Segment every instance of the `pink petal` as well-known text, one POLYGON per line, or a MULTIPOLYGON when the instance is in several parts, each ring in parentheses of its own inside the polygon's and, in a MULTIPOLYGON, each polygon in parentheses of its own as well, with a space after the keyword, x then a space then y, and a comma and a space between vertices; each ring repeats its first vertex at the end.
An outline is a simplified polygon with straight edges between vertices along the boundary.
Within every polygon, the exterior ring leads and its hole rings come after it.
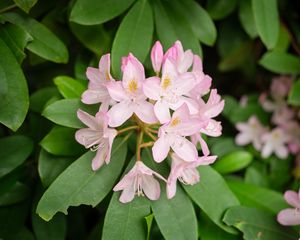
POLYGON ((154 144, 153 149, 152 147, 152 152, 154 160, 159 163, 160 162, 162 162, 167 156, 170 149, 170 146, 166 138, 164 137, 160 137, 154 144))
POLYGON ((158 41, 156 41, 151 51, 151 60, 154 71, 158 73, 159 71, 160 73, 161 66, 163 59, 163 49, 161 43, 158 41))
POLYGON ((300 209, 300 198, 297 192, 289 190, 284 193, 284 198, 287 202, 287 203, 296 208, 300 209))
POLYGON ((152 176, 146 175, 142 175, 142 187, 143 191, 147 197, 151 200, 156 200, 159 198, 160 194, 160 186, 158 181, 152 176))
POLYGON ((267 143, 263 146, 261 153, 263 158, 267 158, 272 154, 273 150, 273 148, 271 144, 267 143))
POLYGON ((108 138, 108 150, 105 160, 105 161, 107 165, 110 161, 111 153, 113 142, 114 140, 117 135, 117 131, 114 129, 106 129, 105 133, 105 137, 108 138))
POLYGON ((101 133, 89 128, 84 128, 76 131, 75 136, 76 141, 83 145, 87 148, 89 148, 93 146, 94 145, 99 144, 99 143, 101 140, 101 133))
POLYGON ((162 71, 162 79, 168 78, 171 79, 169 80, 174 79, 175 75, 176 77, 178 73, 174 63, 171 59, 167 58, 163 66, 162 71))
POLYGON ((123 88, 122 83, 119 81, 115 81, 117 82, 112 82, 108 84, 106 86, 110 96, 112 96, 110 97, 116 101, 120 102, 125 100, 129 98, 126 93, 124 89, 123 88))
POLYGON ((193 67, 192 71, 194 72, 197 71, 202 72, 203 70, 202 62, 201 58, 197 55, 194 55, 193 60, 193 67))
POLYGON ((203 122, 197 119, 191 119, 188 121, 186 121, 178 125, 178 128, 177 126, 176 130, 181 136, 190 136, 194 134, 198 133, 203 126, 203 122))
POLYGON ((171 119, 170 111, 169 108, 168 104, 164 101, 163 100, 159 100, 155 103, 154 107, 154 111, 156 116, 160 122, 161 124, 166 123, 170 121, 171 119))
POLYGON ((160 84, 160 79, 157 77, 149 77, 151 78, 147 78, 145 82, 143 84, 143 91, 145 95, 149 98, 153 100, 159 100, 160 98, 160 93, 161 89, 160 84))
POLYGON ((196 84, 196 80, 194 74, 189 72, 187 72, 182 74, 177 77, 174 85, 176 86, 176 93, 179 95, 184 95, 191 91, 195 86, 196 84))
POLYGON ((175 195, 176 194, 177 182, 177 178, 174 180, 169 182, 168 180, 168 182, 166 190, 167 190, 167 197, 168 199, 172 199, 175 195))
POLYGON ((200 133, 197 133, 193 135, 192 138, 192 143, 195 145, 197 145, 197 142, 199 142, 201 146, 201 150, 202 150, 204 156, 208 156, 210 153, 210 151, 207 144, 202 137, 200 133))
POLYGON ((100 146, 98 150, 97 151, 96 156, 93 158, 92 163, 92 167, 93 171, 96 171, 97 170, 103 165, 108 152, 108 146, 106 142, 105 146, 101 147, 100 146))
POLYGON ((132 80, 135 80, 137 84, 137 88, 140 89, 142 81, 144 81, 145 77, 144 68, 142 64, 131 54, 129 54, 129 56, 127 58, 127 63, 124 67, 122 82, 124 88, 127 89, 132 80))
POLYGON ((183 103, 185 104, 183 104, 173 113, 172 118, 173 119, 180 119, 180 121, 185 121, 189 120, 190 114, 189 109, 187 105, 187 104, 183 103))
POLYGON ((86 73, 87 78, 92 82, 97 83, 98 83, 102 82, 100 78, 99 70, 97 68, 89 67, 88 66, 86 73))
POLYGON ((216 121, 212 119, 209 119, 208 123, 206 127, 201 129, 200 132, 201 132, 209 136, 217 137, 221 135, 222 133, 222 129, 221 122, 216 121))
POLYGON ((184 138, 179 136, 177 136, 174 140, 175 143, 171 145, 171 147, 176 154, 185 161, 189 162, 196 161, 198 158, 198 153, 196 147, 191 142, 184 138))
POLYGON ((95 117, 93 116, 92 116, 84 111, 80 109, 77 112, 77 116, 81 121, 82 122, 87 126, 90 128, 96 130, 94 129, 99 129, 101 126, 100 127, 95 117))
POLYGON ((295 209, 294 209, 288 208, 290 209, 285 209, 279 212, 279 214, 277 216, 277 220, 280 224, 290 226, 296 225, 300 225, 300 214, 299 210, 295 209))
POLYGON ((111 81, 112 79, 112 77, 110 73, 110 54, 106 54, 102 56, 99 62, 99 67, 100 77, 102 80, 103 81, 111 81))
POLYGON ((133 109, 132 102, 127 101, 123 101, 123 102, 118 103, 111 108, 108 112, 109 120, 109 126, 113 127, 117 127, 121 125, 132 116, 133 112, 133 109))
POLYGON ((187 71, 191 66, 192 65, 194 56, 191 50, 186 50, 188 51, 184 52, 183 57, 178 67, 178 71, 181 73, 183 73, 187 71))
POLYGON ((119 199, 120 202, 125 203, 131 202, 134 198, 135 194, 134 184, 133 183, 124 188, 124 190, 123 190, 119 199))
POLYGON ((141 101, 137 103, 135 107, 134 112, 138 117, 141 120, 146 123, 151 124, 155 123, 158 121, 155 115, 154 110, 154 106, 149 102, 145 101, 141 101))
POLYGON ((108 92, 105 86, 101 89, 89 89, 83 92, 82 96, 81 97, 82 102, 86 104, 93 104, 105 101, 109 96, 108 92))
POLYGON ((201 165, 209 165, 215 162, 217 158, 217 156, 202 156, 204 157, 199 157, 197 161, 198 162, 198 166, 201 165))
POLYGON ((278 146, 275 150, 275 154, 280 158, 283 159, 287 158, 289 153, 288 152, 287 146, 286 148, 283 144, 282 146, 278 146))
POLYGON ((249 134, 245 133, 240 133, 236 136, 235 141, 237 145, 241 145, 241 146, 249 144, 251 142, 251 138, 250 138, 249 134))

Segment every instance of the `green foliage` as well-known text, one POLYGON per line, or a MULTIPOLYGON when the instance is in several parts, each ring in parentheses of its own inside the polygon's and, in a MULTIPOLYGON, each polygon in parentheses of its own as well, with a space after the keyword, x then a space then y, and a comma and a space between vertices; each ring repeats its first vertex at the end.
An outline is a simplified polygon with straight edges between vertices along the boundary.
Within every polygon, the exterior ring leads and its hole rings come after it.
POLYGON ((78 81, 77 81, 74 79, 67 76, 58 76, 53 80, 59 91, 63 97, 67 99, 80 98, 85 89, 85 86, 78 81))
POLYGON ((298 80, 294 82, 288 97, 288 100, 289 104, 293 105, 298 106, 300 105, 300 81, 298 78, 298 80))

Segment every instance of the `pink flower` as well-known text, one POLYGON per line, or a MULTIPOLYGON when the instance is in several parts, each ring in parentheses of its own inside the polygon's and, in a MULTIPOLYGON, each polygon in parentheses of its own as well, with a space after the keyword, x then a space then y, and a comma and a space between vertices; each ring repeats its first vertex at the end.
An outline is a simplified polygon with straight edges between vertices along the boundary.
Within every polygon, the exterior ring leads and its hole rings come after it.
POLYGON ((300 192, 298 193, 290 190, 285 192, 284 197, 286 201, 289 205, 293 206, 295 208, 291 208, 285 209, 279 212, 279 213, 277 216, 277 220, 280 224, 285 225, 300 225, 300 192))
POLYGON ((117 191, 123 190, 119 200, 123 203, 126 203, 132 201, 135 195, 142 196, 146 195, 150 200, 157 200, 160 195, 160 187, 159 182, 155 179, 153 175, 154 175, 164 181, 167 181, 163 177, 149 168, 143 163, 141 161, 137 161, 134 166, 112 190, 117 191))
POLYGON ((78 118, 85 124, 88 128, 81 129, 76 132, 75 137, 78 142, 83 145, 87 148, 91 148, 92 151, 97 151, 96 155, 92 161, 92 169, 95 171, 101 167, 105 161, 107 165, 110 161, 111 150, 113 141, 117 134, 117 130, 108 128, 108 119, 107 115, 103 112, 98 112, 95 117, 90 115, 82 110, 78 110, 77 113, 78 118))
POLYGON ((162 126, 159 130, 158 139, 154 144, 152 150, 154 159, 156 162, 160 162, 164 160, 167 156, 170 148, 180 157, 186 161, 196 161, 198 158, 198 153, 196 147, 189 141, 184 136, 190 136, 194 134, 199 131, 202 126, 202 122, 197 119, 191 118, 187 105, 184 104, 174 112, 170 121, 162 126))
POLYGON ((286 97, 288 94, 292 85, 293 77, 287 76, 280 76, 272 79, 271 89, 271 93, 272 97, 276 100, 276 99, 280 100, 286 97))
POLYGON ((275 111, 273 113, 271 121, 275 124, 279 125, 283 125, 287 124, 287 122, 291 121, 295 116, 295 112, 291 107, 290 109, 287 105, 283 105, 280 107, 275 109, 275 111))
POLYGON ((157 40, 153 47, 151 51, 151 60, 153 68, 157 75, 160 71, 163 59, 164 54, 163 53, 163 49, 161 43, 158 41, 157 40))
POLYGON ((189 185, 193 185, 199 182, 200 178, 199 173, 197 169, 198 166, 203 165, 208 165, 212 163, 216 160, 217 156, 209 156, 199 157, 196 161, 188 162, 185 161, 179 157, 175 154, 171 154, 172 160, 172 165, 170 174, 168 178, 167 191, 167 196, 169 199, 173 198, 176 192, 176 185, 177 179, 184 184, 189 185))
POLYGON ((107 54, 102 56, 99 62, 99 66, 98 70, 97 68, 88 67, 86 74, 89 81, 88 89, 82 94, 82 102, 86 104, 89 104, 102 103, 100 107, 101 110, 105 111, 108 109, 109 105, 113 105, 114 103, 107 90, 106 85, 111 82, 115 81, 112 77, 110 73, 110 54, 107 54))
POLYGON ((300 152, 300 126, 298 122, 296 121, 290 121, 288 122, 287 122, 283 125, 282 126, 283 129, 288 138, 288 147, 290 152, 294 154, 300 152))
POLYGON ((235 140, 237 145, 246 145, 250 143, 253 143, 254 148, 257 150, 261 150, 262 146, 262 141, 261 136, 266 133, 266 129, 259 121, 256 117, 257 116, 253 116, 249 118, 248 122, 244 123, 236 123, 236 128, 241 132, 236 136, 235 140))
POLYGON ((112 127, 117 127, 123 124, 127 120, 135 113, 142 121, 149 124, 157 122, 157 118, 155 116, 152 104, 146 101, 146 97, 142 90, 142 86, 145 79, 144 67, 132 54, 128 54, 130 55, 123 61, 125 65, 123 67, 123 77, 122 81, 111 82, 111 83, 107 85, 108 92, 113 99, 118 102, 108 111, 109 119, 109 125, 112 127))
POLYGON ((263 146, 261 151, 262 155, 262 157, 266 158, 268 157, 274 152, 278 158, 285 159, 288 155, 288 149, 286 145, 288 141, 288 137, 283 130, 284 129, 278 128, 276 128, 271 131, 272 132, 266 133, 262 136, 263 146))
POLYGON ((184 95, 188 93, 195 85, 195 79, 193 74, 189 73, 179 74, 175 65, 173 61, 167 58, 164 63, 162 70, 162 75, 161 79, 157 77, 151 77, 147 79, 143 87, 143 90, 146 96, 151 99, 156 101, 154 107, 154 111, 156 116, 161 123, 165 123, 170 121, 170 109, 175 110, 179 107, 184 103, 188 104, 191 110, 194 107, 190 107, 193 103, 197 109, 197 103, 191 99, 189 100, 184 95))

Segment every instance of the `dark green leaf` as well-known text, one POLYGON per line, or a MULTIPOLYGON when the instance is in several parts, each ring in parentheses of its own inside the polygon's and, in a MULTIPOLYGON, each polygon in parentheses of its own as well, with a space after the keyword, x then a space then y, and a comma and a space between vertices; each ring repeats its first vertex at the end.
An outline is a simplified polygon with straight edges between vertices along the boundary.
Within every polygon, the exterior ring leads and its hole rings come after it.
POLYGON ((242 169, 246 167, 251 163, 253 159, 253 155, 246 151, 236 151, 228 154, 217 160, 213 166, 215 170, 222 174, 226 174, 241 170, 242 169))
POLYGON ((37 212, 44 220, 49 221, 58 211, 67 214, 67 209, 71 206, 77 206, 82 204, 96 206, 109 192, 112 188, 122 169, 126 157, 127 145, 120 139, 115 141, 110 164, 102 166, 98 171, 93 171, 91 167, 91 162, 96 153, 89 151, 73 163, 61 174, 56 179, 46 191, 40 200, 37 208, 37 212))
POLYGON ((284 200, 282 194, 266 188, 264 188, 250 184, 245 183, 240 181, 228 180, 227 183, 231 189, 235 194, 243 205, 247 206, 260 208, 276 214, 281 210, 288 207, 287 203, 284 200))
POLYGON ((218 20, 223 18, 227 16, 234 11, 235 8, 237 3, 237 0, 208 0, 207 5, 207 10, 211 16, 214 20, 218 20))
POLYGON ((231 152, 238 151, 244 149, 241 147, 236 145, 233 138, 228 138, 230 137, 222 138, 219 138, 214 141, 211 146, 211 151, 213 155, 217 155, 220 159, 221 158, 227 154, 230 154, 231 152))
POLYGON ((252 0, 252 7, 256 28, 260 37, 262 41, 268 49, 273 49, 276 44, 278 38, 279 32, 279 19, 277 5, 277 0, 252 0))
POLYGON ((113 72, 118 75, 120 74, 121 57, 128 55, 129 52, 133 53, 142 63, 146 58, 151 46, 153 31, 153 22, 152 11, 150 6, 147 0, 141 0, 136 3, 131 9, 125 17, 119 27, 114 40, 112 48, 112 64, 113 72))
POLYGON ((81 96, 81 95, 85 89, 85 86, 78 81, 70 77, 66 76, 59 76, 55 78, 54 77, 54 82, 62 96, 67 99, 78 98, 82 97, 81 96))
POLYGON ((251 0, 242 0, 244 1, 239 1, 239 18, 242 25, 247 34, 252 38, 254 38, 258 35, 256 27, 254 20, 254 17, 252 9, 251 0))
POLYGON ((41 57, 48 60, 59 63, 64 63, 68 62, 68 51, 64 43, 47 28, 42 24, 35 20, 24 15, 20 15, 16 13, 6 13, 2 15, 4 19, 20 27, 27 32, 33 37, 33 41, 32 41, 27 45, 27 49, 41 57))
POLYGON ((71 158, 63 157, 59 157, 52 155, 41 149, 39 157, 38 166, 38 172, 42 182, 45 187, 48 187, 60 174, 61 173, 72 163, 73 159, 71 158))
POLYGON ((24 49, 28 42, 32 41, 33 38, 25 31, 21 28, 15 25, 9 23, 4 25, 0 26, 0 37, 6 44, 11 50, 12 52, 15 56, 19 64, 21 64, 25 57, 24 49))
POLYGON ((93 25, 100 24, 109 20, 110 20, 119 15, 127 9, 128 9, 130 5, 135 1, 133 0, 104 0, 100 1, 94 0, 78 0, 74 5, 70 17, 70 21, 72 21, 84 25, 93 25))
POLYGON ((230 226, 234 226, 243 232, 244 239, 247 240, 261 239, 268 240, 293 240, 297 239, 297 234, 292 231, 288 228, 280 225, 276 222, 276 218, 274 215, 259 209, 245 207, 243 206, 235 206, 230 208, 226 211, 223 221, 230 226))
POLYGON ((18 182, 16 182, 9 191, 4 194, 0 195, 0 206, 2 206, 14 204, 22 201, 26 199, 29 195, 29 189, 25 184, 18 182))
POLYGON ((54 87, 44 87, 46 88, 42 88, 35 92, 30 96, 30 109, 38 113, 40 113, 42 112, 45 105, 50 99, 54 97, 55 98, 59 97, 59 94, 56 88, 54 87))
POLYGON ((290 37, 291 38, 290 34, 284 25, 280 25, 279 37, 278 38, 276 44, 274 48, 274 50, 279 51, 286 52, 289 48, 291 41, 290 37))
POLYGON ((150 211, 150 205, 149 200, 143 197, 136 197, 132 202, 124 204, 119 201, 119 193, 114 193, 111 200, 105 217, 102 238, 102 240, 120 239, 129 240, 133 239, 136 240, 142 240, 146 239, 147 234, 145 230, 146 225, 144 219, 145 216, 149 215, 150 211))
POLYGON ((284 74, 296 74, 300 73, 300 57, 287 53, 286 53, 279 51, 272 51, 264 54, 262 58, 260 59, 259 64, 261 65, 268 70, 269 70, 275 73, 284 74))
POLYGON ((37 0, 13 0, 19 8, 20 8, 27 13, 28 13, 33 6, 37 3, 37 0))
POLYGON ((200 183, 196 184, 192 186, 183 186, 188 194, 192 199, 207 215, 213 222, 226 231, 230 233, 235 233, 234 229, 230 228, 223 223, 221 219, 226 209, 232 206, 239 205, 239 201, 232 192, 227 185, 223 177, 210 167, 208 166, 199 167, 199 171, 201 180, 200 183))
POLYGON ((76 142, 75 138, 75 134, 76 130, 74 129, 63 127, 57 126, 52 129, 48 135, 44 137, 40 144, 46 151, 50 153, 55 155, 68 156, 75 156, 83 153, 84 149, 81 145, 76 142))
POLYGON ((7 174, 23 163, 28 157, 31 153, 33 149, 33 142, 27 137, 19 135, 14 135, 16 136, 12 136, 0 139, 0 144, 1 148, 0 155, 0 177, 1 177, 7 174))
POLYGON ((265 172, 262 172, 258 170, 259 169, 253 166, 251 166, 247 168, 245 174, 245 183, 255 185, 262 187, 268 187, 269 185, 267 176, 265 172))
POLYGON ((78 99, 66 99, 62 100, 56 101, 45 108, 42 114, 43 116, 52 121, 60 125, 69 127, 74 128, 81 128, 84 126, 81 122, 77 117, 77 109, 81 109, 90 113, 94 112, 98 108, 95 106, 89 106, 82 104, 80 100, 78 99))
POLYGON ((289 93, 288 99, 288 103, 295 106, 300 106, 300 79, 296 80, 298 81, 294 81, 291 89, 289 93))
POLYGON ((27 240, 35 240, 35 239, 31 231, 29 231, 26 227, 22 227, 19 231, 15 232, 6 238, 4 239, 7 240, 14 240, 18 239, 27 240))
POLYGON ((1 99, 0 104, 0 122, 9 128, 15 131, 20 127, 24 120, 26 116, 28 110, 29 104, 29 99, 27 85, 26 80, 20 67, 15 57, 9 48, 0 37, 0 95, 1 99))
POLYGON ((147 240, 151 239, 150 238, 150 236, 151 228, 154 216, 152 212, 151 214, 150 214, 147 216, 145 218, 147 226, 147 240))

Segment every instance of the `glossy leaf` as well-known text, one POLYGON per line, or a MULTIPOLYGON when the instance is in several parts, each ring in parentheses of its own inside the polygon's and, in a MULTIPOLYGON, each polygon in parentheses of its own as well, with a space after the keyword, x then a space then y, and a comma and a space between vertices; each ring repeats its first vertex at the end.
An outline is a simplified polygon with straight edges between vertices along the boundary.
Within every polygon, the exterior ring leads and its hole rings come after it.
POLYGON ((223 18, 227 16, 233 12, 236 6, 237 2, 237 0, 208 0, 207 3, 207 10, 211 16, 214 20, 218 20, 223 18))
POLYGON ((176 0, 177 1, 173 1, 173 4, 177 10, 178 11, 186 18, 195 36, 197 36, 200 41, 207 45, 212 46, 215 42, 217 35, 216 28, 211 18, 205 9, 198 4, 198 3, 193 0, 180 1, 176 0))
POLYGON ((222 176, 210 167, 208 166, 203 166, 198 168, 201 180, 201 182, 191 186, 183 185, 184 189, 191 198, 207 215, 213 222, 226 231, 230 233, 235 233, 234 229, 230 228, 223 223, 221 219, 226 209, 232 206, 239 205, 239 200, 235 196, 231 190, 230 190, 222 176))
POLYGON ((119 15, 123 12, 130 7, 134 0, 104 0, 100 1, 94 0, 77 0, 72 9, 70 17, 70 21, 72 21, 84 25, 94 25, 103 23, 112 19, 119 15))
POLYGON ((90 113, 91 114, 96 112, 97 107, 95 106, 90 106, 82 104, 80 100, 78 99, 66 99, 62 100, 56 101, 45 108, 42 114, 45 117, 55 123, 64 126, 74 128, 81 128, 84 126, 81 122, 77 117, 77 109, 81 109, 90 113))
POLYGON ((74 129, 64 127, 56 126, 46 135, 40 143, 41 146, 48 152, 55 155, 68 156, 75 156, 83 153, 84 149, 75 139, 75 134, 76 130, 74 129))
POLYGON ((20 127, 24 120, 26 116, 29 106, 29 99, 27 85, 26 80, 21 69, 19 64, 16 59, 14 55, 4 41, 0 37, 0 87, 0 95, 1 99, 0 104, 0 122, 9 128, 15 131, 20 127))
POLYGON ((259 63, 261 65, 268 70, 269 70, 275 73, 284 74, 296 74, 300 73, 300 57, 287 53, 286 53, 279 51, 272 51, 264 54, 260 60, 259 63))
POLYGON ((40 113, 42 112, 44 107, 49 100, 53 98, 57 98, 59 97, 59 93, 55 87, 46 87, 41 89, 40 89, 33 93, 30 97, 30 109, 38 113, 40 113))
POLYGON ((273 49, 276 44, 279 34, 279 19, 277 5, 277 0, 252 0, 252 6, 255 24, 259 35, 262 41, 268 49, 273 49))
POLYGON ((13 0, 17 6, 27 13, 29 12, 32 7, 36 4, 38 0, 13 0))
POLYGON ((283 25, 280 25, 279 37, 278 38, 276 44, 274 48, 274 50, 279 51, 286 52, 288 49, 291 43, 291 38, 290 33, 289 33, 287 28, 283 25))
POLYGON ((261 239, 268 240, 293 240, 297 239, 297 234, 292 231, 288 228, 282 226, 277 223, 274 215, 262 210, 241 206, 235 206, 230 208, 226 211, 223 221, 230 226, 234 226, 243 232, 243 236, 245 240, 261 239))
POLYGON ((147 234, 146 231, 146 225, 144 217, 150 214, 150 204, 148 199, 144 197, 135 197, 133 201, 125 204, 119 202, 119 197, 120 193, 115 192, 112 197, 105 217, 102 238, 100 239, 105 240, 117 239, 132 240, 130 239, 142 240, 146 239, 147 234))
POLYGON ((102 166, 98 171, 93 171, 91 167, 91 161, 96 154, 90 151, 89 151, 74 162, 61 174, 56 179, 46 191, 40 200, 37 208, 37 212, 42 219, 48 221, 58 212, 62 212, 67 215, 67 209, 71 206, 77 206, 82 204, 96 206, 109 193, 122 169, 126 157, 127 145, 120 139, 115 141, 110 164, 102 166))
POLYGON ((147 226, 147 240, 151 239, 150 238, 151 227, 152 225, 154 216, 152 212, 151 214, 150 214, 147 216, 145 218, 147 226))
POLYGON ((23 61, 25 57, 24 48, 26 47, 27 43, 33 40, 33 38, 25 31, 21 28, 15 25, 9 23, 4 25, 0 26, 0 37, 6 44, 9 47, 16 58, 19 64, 23 61))
MULTIPOLYGON (((232 152, 243 150, 243 148, 239 146, 236 145, 233 138, 225 137, 224 138, 220 138, 215 140, 216 141, 212 143, 210 149, 213 155, 217 155, 219 159, 232 152)), ((218 158, 217 161, 219 161, 218 158)))
POLYGON ((217 171, 222 174, 226 174, 238 171, 246 167, 251 163, 253 159, 253 155, 246 151, 236 151, 228 154, 219 159, 214 163, 213 168, 217 171))
POLYGON ((41 149, 39 156, 38 165, 38 171, 39 175, 44 187, 48 187, 68 166, 73 162, 73 159, 68 157, 61 157, 52 155, 45 151, 45 150, 41 149))
POLYGON ((112 62, 113 72, 119 76, 120 72, 121 61, 121 57, 126 56, 131 52, 135 56, 142 62, 145 60, 151 47, 153 31, 153 22, 152 11, 150 6, 147 0, 141 0, 135 4, 124 18, 119 27, 114 40, 112 48, 112 62))
POLYGON ((29 188, 25 184, 18 182, 16 182, 9 191, 1 195, 0 196, 0 206, 2 206, 14 204, 22 201, 26 199, 29 195, 29 188))
POLYGON ((0 155, 0 177, 1 177, 7 174, 22 164, 29 156, 32 152, 33 148, 33 142, 27 137, 19 135, 15 135, 13 136, 7 137, 0 139, 0 144, 1 148, 0 155))
POLYGON ((66 63, 68 60, 68 51, 66 47, 62 41, 47 28, 42 24, 35 20, 24 15, 20 15, 16 13, 6 13, 2 15, 4 19, 20 27, 27 32, 33 37, 33 41, 32 41, 27 45, 27 49, 41 57, 48 60, 58 63, 66 63))
POLYGON ((62 96, 67 99, 78 98, 80 98, 82 93, 86 89, 85 86, 78 81, 70 77, 66 76, 59 76, 53 79, 54 82, 62 96))
POLYGON ((300 106, 300 79, 298 80, 293 82, 292 88, 291 89, 289 93, 288 99, 288 103, 295 106, 300 106))
POLYGON ((246 206, 260 208, 276 214, 281 210, 288 207, 288 206, 283 197, 281 193, 265 188, 264 188, 250 184, 245 183, 240 181, 228 180, 227 183, 230 188, 235 194, 242 204, 246 206))
POLYGON ((240 21, 243 27, 246 32, 251 38, 255 38, 258 35, 256 27, 254 20, 254 16, 253 14, 251 0, 242 0, 244 1, 239 1, 239 13, 238 11, 240 21))

